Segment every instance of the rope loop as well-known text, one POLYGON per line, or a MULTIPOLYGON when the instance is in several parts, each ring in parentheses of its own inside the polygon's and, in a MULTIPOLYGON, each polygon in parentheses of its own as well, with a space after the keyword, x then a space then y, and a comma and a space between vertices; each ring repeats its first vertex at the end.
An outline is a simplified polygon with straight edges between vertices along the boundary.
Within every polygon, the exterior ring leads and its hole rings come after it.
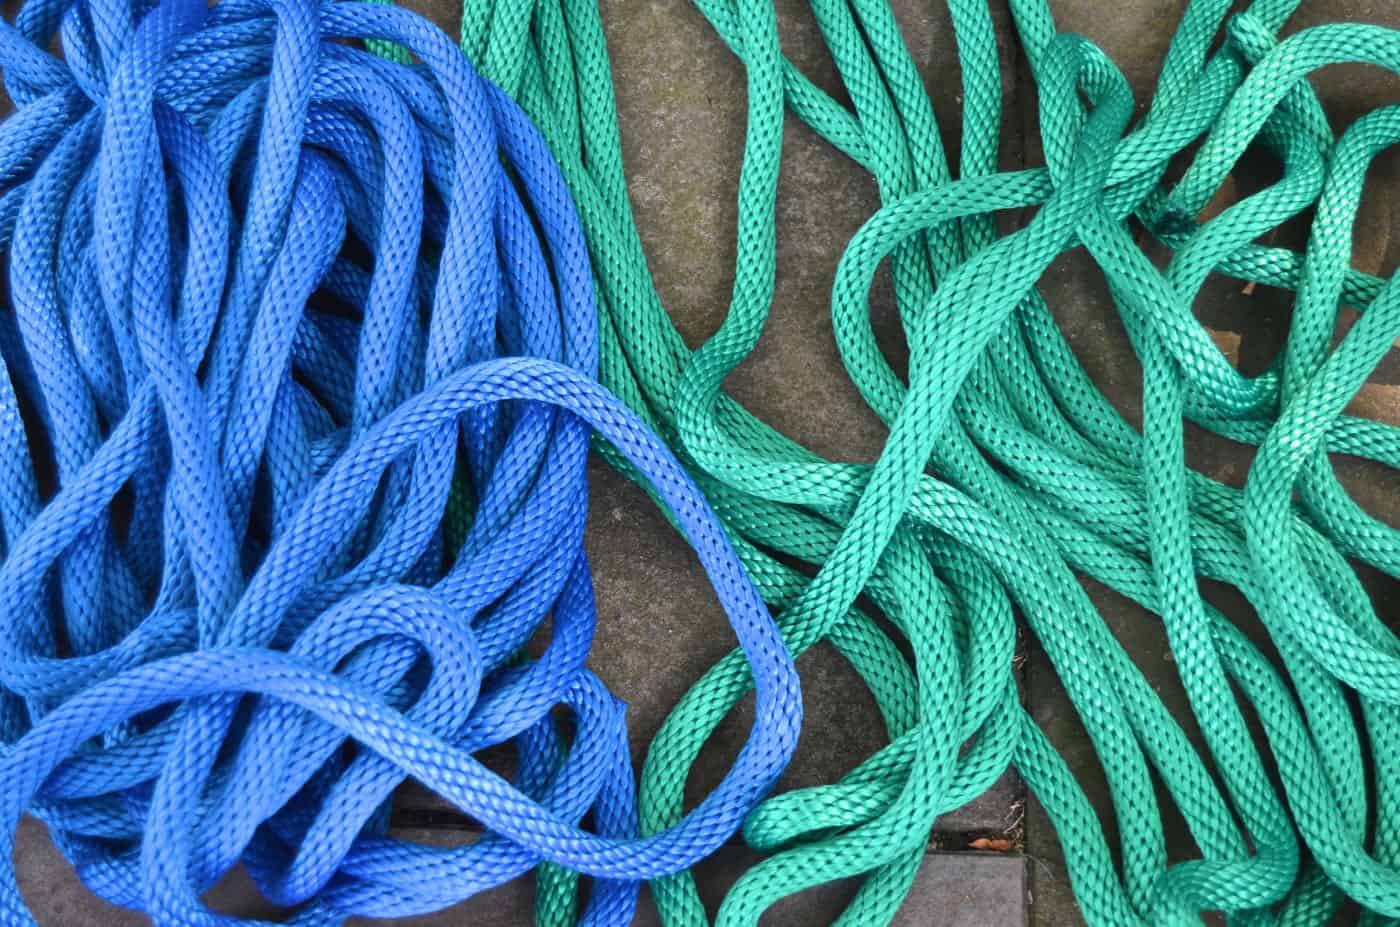
POLYGON ((1275 32, 1262 22, 1258 14, 1247 9, 1228 17, 1226 28, 1226 43, 1240 55, 1244 63, 1249 66, 1255 65, 1277 46, 1278 42, 1275 32))
POLYGON ((640 881, 684 870, 727 840, 780 774, 795 747, 802 711, 791 655, 716 517, 677 460, 623 404, 600 387, 593 275, 575 210, 543 139, 517 104, 477 74, 451 41, 417 15, 390 7, 304 0, 161 0, 157 3, 33 1, 0 28, 0 68, 17 110, 0 124, 0 244, 8 279, 0 318, 0 738, 0 777, 0 912, 7 923, 34 923, 14 878, 13 834, 26 811, 40 816, 90 889, 167 925, 245 923, 207 909, 202 895, 237 865, 298 924, 337 924, 352 916, 397 917, 435 911, 546 864, 593 877, 583 918, 592 924, 630 924, 640 881), (586 458, 595 431, 644 478, 696 551, 730 620, 757 693, 758 720, 724 780, 675 825, 641 836, 623 705, 585 666, 597 621, 583 539, 587 508, 586 458), (389 831, 392 793, 411 777, 484 828, 478 839, 454 849, 413 844, 389 831), (417 62, 388 62, 364 49, 363 40, 393 43, 417 62), (508 778, 478 757, 496 746, 512 761, 508 778))
MULTIPOLYGON (((957 133, 936 120, 923 75, 886 0, 810 0, 842 90, 829 92, 783 56, 772 0, 701 0, 697 5, 746 71, 747 122, 738 191, 734 285, 724 323, 697 351, 681 336, 653 282, 628 197, 606 41, 596 5, 585 0, 466 4, 463 48, 540 122, 575 196, 599 277, 603 379, 679 448, 740 543, 738 548, 796 651, 829 644, 863 677, 881 711, 889 742, 837 782, 771 797, 749 817, 744 836, 763 856, 730 889, 716 918, 721 927, 752 927, 778 901, 824 881, 859 875, 861 886, 835 921, 848 926, 889 924, 913 884, 937 818, 987 786, 1009 759, 1054 824, 1084 918, 1093 925, 1196 925, 1209 910, 1246 924, 1329 925, 1350 898, 1369 927, 1400 918, 1400 722, 1395 703, 1397 642, 1380 606, 1400 572, 1400 536, 1372 506, 1400 461, 1397 422, 1360 418, 1352 402, 1400 336, 1390 281, 1350 266, 1350 242, 1370 159, 1387 144, 1394 115, 1382 109, 1337 137, 1307 75, 1334 62, 1358 61, 1400 72, 1400 31, 1367 24, 1329 24, 1280 37, 1298 0, 1192 0, 1185 8, 1141 117, 1118 68, 1086 38, 1063 35, 1046 0, 1011 0, 1011 21, 1034 86, 1044 163, 1003 170, 1005 46, 987 0, 947 3, 962 70, 957 133), (832 331, 848 376, 889 431, 875 460, 828 460, 747 410, 724 387, 765 334, 779 265, 778 190, 788 110, 869 174, 882 203, 849 242, 832 282, 832 331), (1141 409, 1122 410, 1088 372, 1056 309, 1068 273, 1102 279, 1142 372, 1141 409), (1297 293, 1283 353, 1259 373, 1236 370, 1203 323, 1208 305, 1243 282, 1297 293), (1031 635, 1068 697, 1091 745, 1065 757, 1012 693, 1016 629, 1031 635), (1081 581, 1087 577, 1142 607, 1162 629, 1181 697, 1168 702, 1126 648, 1081 581), (1190 465, 1186 436, 1197 428, 1255 450, 1229 481, 1190 465), (870 295, 880 267, 888 268, 908 356, 907 371, 875 334, 870 295), (1274 159, 1277 176, 1233 202, 1226 194, 1247 150, 1274 159), (1311 224, 1306 247, 1288 248, 1273 232, 1298 221, 1311 224), (1077 776, 1106 781, 1111 828, 1077 776), (1194 849, 1172 853, 1166 820, 1184 818, 1194 849), (1218 608, 1213 584, 1232 586, 1237 611, 1218 608), (961 137, 954 164, 938 132, 961 137), (1340 479, 1351 467, 1367 467, 1368 481, 1340 479)), ((681 816, 686 781, 710 734, 747 691, 736 653, 717 663, 679 703, 650 747, 638 801, 648 828, 681 816)), ((711 923, 692 877, 682 873, 651 885, 668 927, 711 923)), ((1119 402, 1137 370, 1112 368, 1119 402)), ((539 910, 561 910, 545 885, 539 910)))

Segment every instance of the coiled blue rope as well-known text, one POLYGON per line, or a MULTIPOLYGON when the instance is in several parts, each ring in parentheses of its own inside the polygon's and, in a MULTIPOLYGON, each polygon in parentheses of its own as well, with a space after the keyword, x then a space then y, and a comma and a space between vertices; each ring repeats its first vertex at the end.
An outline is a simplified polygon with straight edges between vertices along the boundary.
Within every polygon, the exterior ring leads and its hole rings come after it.
POLYGON ((541 138, 509 98, 476 76, 452 42, 414 14, 390 7, 292 0, 30 1, 0 32, 0 69, 17 110, 0 125, 0 246, 8 274, 0 320, 0 737, 0 922, 33 924, 15 881, 12 835, 26 810, 40 815, 93 891, 169 925, 237 923, 204 907, 200 894, 240 863, 296 924, 337 924, 350 915, 403 916, 439 909, 549 862, 594 877, 583 923, 627 924, 642 880, 684 870, 729 837, 788 762, 801 721, 796 676, 785 646, 708 506, 669 451, 598 385, 592 277, 572 205, 541 138), (749 741, 722 783, 678 825, 639 837, 622 704, 584 667, 596 620, 583 545, 588 441, 595 428, 652 482, 712 578, 754 675, 758 710, 749 741), (415 846, 388 835, 389 796, 411 776, 481 823, 486 833, 461 849, 415 846), (473 754, 509 742, 515 756, 512 782, 487 769, 473 754), (344 40, 394 41, 422 64, 389 63, 344 40), (443 534, 443 512, 463 500, 473 516, 463 538, 443 534))

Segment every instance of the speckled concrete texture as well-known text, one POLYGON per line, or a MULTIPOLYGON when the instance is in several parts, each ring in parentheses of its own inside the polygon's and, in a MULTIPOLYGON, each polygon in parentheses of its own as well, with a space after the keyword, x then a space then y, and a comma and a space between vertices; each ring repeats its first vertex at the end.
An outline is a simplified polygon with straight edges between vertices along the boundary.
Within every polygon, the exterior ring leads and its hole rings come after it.
MULTIPOLYGON (((727 307, 734 263, 737 182, 744 121, 743 68, 691 3, 606 0, 601 4, 612 53, 629 187, 654 278, 668 311, 689 343, 696 346, 720 324, 727 307)), ((797 121, 788 118, 778 202, 778 268, 772 316, 756 351, 726 383, 730 393, 771 425, 831 459, 870 460, 878 452, 886 432, 843 372, 832 335, 829 290, 844 244, 879 204, 871 177, 797 121)), ((674 537, 665 539, 645 566, 638 566, 632 534, 609 529, 631 523, 649 540, 667 529, 634 488, 595 467, 592 553, 603 623, 595 666, 632 704, 634 731, 647 737, 679 694, 732 644, 698 571, 674 537), (654 659, 669 660, 667 678, 654 679, 654 659), (680 595, 659 599, 654 592, 680 581, 680 595)), ((785 786, 834 781, 881 745, 881 727, 874 702, 833 649, 821 646, 801 660, 809 723, 785 786)), ((958 59, 945 6, 920 0, 894 0, 894 11, 945 125, 958 126, 958 59)), ((835 93, 840 85, 806 4, 800 0, 777 0, 786 54, 818 85, 835 93)), ((1002 831, 1014 816, 1019 787, 1010 776, 981 801, 944 817, 939 829, 950 835, 1002 831)), ((881 279, 874 298, 875 325, 888 345, 898 344, 898 322, 887 282, 881 279)), ((694 779, 697 786, 716 781, 739 742, 743 728, 726 735, 694 779)), ((1006 136, 1015 141, 1015 110, 1008 107, 1006 136)), ((1020 164, 1020 146, 1011 144, 1005 153, 1009 164, 1020 164)), ((997 4, 1002 35, 1009 35, 1009 13, 997 4)), ((1006 74, 1014 60, 1007 48, 1006 74)), ((955 131, 944 142, 957 146, 955 131)))
MULTIPOLYGON (((1020 856, 976 853, 930 853, 892 927, 1023 927, 1026 923, 1025 865, 1020 856)), ((826 925, 853 898, 859 883, 848 880, 823 885, 780 902, 765 915, 763 925, 826 925)), ((713 916, 727 889, 759 857, 738 847, 723 850, 697 868, 696 873, 706 907, 713 916)), ((648 901, 642 903, 635 927, 660 927, 660 922, 648 901)))
MULTIPOLYGON (((922 869, 893 927, 1022 927, 1026 924, 1024 864, 1020 856, 976 853, 933 853, 922 869)), ((46 927, 139 927, 149 923, 143 916, 107 904, 89 893, 49 840, 44 826, 28 819, 21 825, 16 854, 23 893, 39 923, 46 927)), ((461 905, 431 915, 393 921, 351 920, 348 927, 525 927, 533 923, 531 882, 524 878, 482 894, 461 905)), ((846 881, 822 886, 782 902, 765 919, 765 924, 813 925, 826 922, 852 898, 857 883, 846 881)), ((758 857, 741 847, 727 847, 703 863, 698 872, 704 901, 713 915, 728 888, 758 857)), ((258 901, 255 889, 243 874, 237 872, 210 892, 209 903, 218 910, 247 917, 279 919, 279 912, 258 901)), ((403 839, 443 846, 471 838, 467 832, 438 829, 400 829, 394 833, 403 839)), ((634 927, 660 927, 656 912, 645 896, 634 927)))
MULTIPOLYGON (((688 343, 696 347, 720 324, 727 309, 735 256, 736 197, 744 123, 744 71, 693 4, 674 0, 602 0, 600 5, 612 57, 629 188, 651 270, 664 304, 688 343)), ((786 127, 778 213, 778 271, 772 316, 756 351, 726 383, 731 394, 772 425, 828 458, 869 461, 878 453, 886 432, 843 371, 833 338, 828 294, 845 242, 879 205, 871 177, 792 117, 786 127)), ((599 631, 591 666, 628 703, 634 746, 645 747, 679 697, 734 644, 722 614, 693 555, 637 489, 599 463, 593 467, 589 545, 599 606, 599 631)), ((884 744, 876 705, 857 677, 831 647, 819 646, 801 659, 807 722, 799 751, 781 787, 797 787, 835 781, 884 744)), ((893 8, 945 125, 959 125, 957 54, 945 6, 922 0, 894 0, 893 8)), ((999 834, 1018 823, 1020 786, 1011 774, 983 798, 943 817, 938 828, 950 846, 983 834, 999 834)), ((777 0, 785 52, 819 85, 835 94, 840 85, 805 0, 777 0)), ((701 795, 721 777, 742 743, 749 721, 742 711, 717 734, 689 785, 701 795)), ((874 299, 876 324, 886 344, 899 344, 899 325, 888 283, 881 277, 874 299)), ((1021 165, 1018 109, 1006 108, 1006 165, 1021 165)), ((416 7, 454 30, 453 0, 431 0, 416 7)), ((1005 81, 1014 100, 1013 51, 1005 46, 1005 81)), ((1010 36, 1009 11, 996 3, 1001 36, 1010 36)), ((944 140, 955 151, 959 136, 952 130, 944 140)))

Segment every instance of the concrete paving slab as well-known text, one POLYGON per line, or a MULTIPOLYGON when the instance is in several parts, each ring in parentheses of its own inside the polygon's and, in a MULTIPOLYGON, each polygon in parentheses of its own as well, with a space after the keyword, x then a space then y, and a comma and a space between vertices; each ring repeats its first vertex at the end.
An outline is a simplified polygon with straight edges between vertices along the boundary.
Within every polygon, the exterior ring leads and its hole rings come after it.
MULTIPOLYGON (((927 857, 903 906, 892 923, 892 927, 1018 927, 1026 923, 1026 891, 1024 859, 1015 854, 973 853, 932 853, 927 857)), ((800 927, 830 923, 853 897, 859 883, 849 880, 826 884, 779 902, 763 916, 764 927, 800 927)), ((729 886, 759 858, 740 848, 727 848, 697 868, 696 875, 707 911, 713 917, 729 886)), ((644 897, 635 927, 659 927, 660 923, 648 897, 644 897)))
MULTIPOLYGON (((744 73, 741 65, 692 3, 605 0, 600 4, 613 64, 629 189, 653 276, 666 308, 689 343, 695 347, 719 325, 728 306, 735 255, 736 192, 744 127, 744 73)), ((886 433, 844 372, 832 336, 829 289, 846 242, 880 203, 869 175, 791 117, 785 137, 778 217, 778 271, 772 316, 757 351, 728 381, 732 394, 775 427, 834 460, 872 460, 886 433)), ((628 704, 632 741, 640 753, 680 697, 734 642, 695 557, 638 489, 595 461, 588 541, 599 605, 599 632, 590 664, 628 704)), ((796 758, 780 789, 834 782, 886 742, 876 706, 858 677, 830 647, 819 646, 801 660, 808 720, 796 758)), ((891 5, 947 129, 945 143, 956 152, 960 113, 957 56, 945 5, 899 0, 891 5)), ((841 91, 834 69, 805 0, 778 0, 783 48, 812 80, 831 93, 841 91)), ((1022 787, 1012 774, 986 795, 939 820, 939 831, 951 837, 1001 832, 1016 815, 1022 787)), ((696 798, 718 782, 742 744, 751 716, 745 706, 714 737, 689 785, 696 798)), ((892 295, 883 277, 874 297, 877 326, 892 351, 902 351, 892 295)), ((454 0, 420 0, 417 7, 455 29, 454 0)), ((1020 164, 1016 109, 1008 106, 1005 159, 1020 164)), ((1002 37, 1009 37, 1009 13, 1000 1, 995 7, 1002 37)), ((415 810, 435 807, 420 794, 404 799, 415 810)), ((1007 47, 1006 76, 1012 73, 1012 51, 1007 47)))
MULTIPOLYGON (((893 927, 1022 927, 1026 922, 1024 862, 1018 855, 986 853, 930 854, 893 927)), ((149 922, 142 916, 104 903, 86 890, 49 839, 45 827, 32 819, 23 821, 17 844, 21 889, 41 925, 59 927, 141 927, 149 922)), ((533 894, 530 879, 521 879, 434 915, 395 921, 352 919, 350 927, 468 927, 522 927, 533 922, 533 894)), ((829 922, 851 898, 857 885, 848 881, 827 885, 784 901, 763 918, 766 927, 798 927, 829 922)), ((727 848, 701 866, 702 895, 712 915, 729 886, 758 859, 743 848, 727 848)), ((211 892, 210 904, 218 910, 243 916, 277 918, 278 912, 254 901, 256 894, 246 877, 236 874, 211 892)), ((438 829, 414 829, 395 832, 406 840, 443 845, 462 838, 438 829)), ((645 892, 634 927, 660 927, 655 910, 645 892)))
MULTIPOLYGON (((601 6, 612 52, 625 160, 638 225, 662 302, 689 343, 696 346, 720 324, 727 307, 734 263, 735 194, 744 121, 743 68, 691 3, 604 0, 601 6)), ((871 177, 791 117, 785 134, 778 214, 778 270, 772 316, 757 349, 727 382, 734 396, 775 427, 835 460, 873 460, 886 433, 845 375, 832 336, 829 294, 837 263, 848 239, 879 204, 871 177)), ((636 489, 595 467, 591 549, 599 593, 601 629, 594 664, 607 681, 629 694, 635 732, 646 738, 682 691, 731 644, 692 559, 636 489), (634 555, 641 537, 652 554, 643 566, 634 555)), ((809 722, 784 787, 832 782, 884 743, 876 707, 857 678, 828 647, 802 658, 809 722)), ((899 0, 891 5, 948 130, 944 142, 956 151, 959 104, 957 58, 945 5, 899 0)), ((780 26, 785 52, 821 87, 836 94, 840 86, 811 14, 801 0, 778 0, 780 26)), ((985 797, 939 822, 950 834, 992 831, 1004 826, 1021 789, 1011 776, 985 797)), ((710 750, 692 785, 702 789, 726 769, 747 722, 723 732, 725 747, 710 750)), ((877 331, 892 351, 899 352, 898 322, 888 284, 882 280, 873 297, 877 331)), ((1019 163, 1019 148, 1006 151, 1007 163, 1019 163)), ((998 17, 1006 27, 1009 14, 997 3, 998 17)))

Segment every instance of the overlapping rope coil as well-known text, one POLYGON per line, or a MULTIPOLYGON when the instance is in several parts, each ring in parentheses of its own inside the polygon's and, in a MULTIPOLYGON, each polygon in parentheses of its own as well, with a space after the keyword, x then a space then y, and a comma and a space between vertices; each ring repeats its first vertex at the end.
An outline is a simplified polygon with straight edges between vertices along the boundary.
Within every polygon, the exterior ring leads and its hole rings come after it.
POLYGON ((728 838, 787 763, 801 722, 795 671, 771 617, 699 492, 664 445, 596 382, 597 340, 592 278, 576 214, 541 137, 508 96, 478 77, 450 39, 413 13, 384 6, 302 0, 32 1, 0 27, 0 69, 16 110, 0 124, 0 242, 7 282, 0 319, 0 616, 0 922, 33 923, 15 881, 13 833, 26 810, 41 816, 90 889, 170 926, 235 922, 206 908, 200 896, 237 864, 299 925, 434 911, 547 863, 593 877, 582 922, 629 924, 640 880, 682 871, 728 838), (680 524, 715 584, 758 690, 759 719, 726 779, 676 826, 640 836, 622 705, 584 666, 596 619, 583 543, 588 438, 595 429, 637 468, 680 524), (481 837, 452 850, 411 844, 388 832, 390 794, 411 776, 483 825, 481 837), (393 42, 420 63, 391 63, 364 50, 359 39, 393 42), (475 756, 505 743, 515 766, 508 781, 475 756))
MULTIPOLYGON (((724 325, 696 351, 684 344, 653 288, 627 196, 606 45, 594 0, 503 0, 464 6, 463 49, 540 124, 577 200, 599 282, 603 380, 672 442, 725 520, 795 654, 828 641, 862 674, 884 713, 891 743, 837 783, 769 798, 745 824, 748 843, 768 854, 725 897, 718 923, 750 926, 780 898, 837 877, 864 876, 837 924, 885 924, 910 889, 937 817, 975 796, 1013 764, 1054 821, 1083 913, 1090 924, 1189 924, 1218 909, 1240 924, 1328 924, 1349 898, 1369 926, 1400 919, 1400 643, 1379 618, 1350 560, 1400 578, 1400 535, 1351 499, 1330 465, 1330 453, 1365 458, 1391 473, 1400 465, 1400 430, 1347 414, 1348 403, 1400 335, 1396 284, 1350 269, 1352 230, 1369 161, 1400 138, 1400 110, 1380 108, 1336 136, 1306 76, 1334 62, 1361 61, 1400 73, 1400 32, 1365 24, 1330 25, 1278 39, 1298 0, 1190 0, 1144 116, 1136 120, 1129 85, 1104 53, 1085 39, 1058 34, 1046 0, 1010 0, 1016 31, 1034 79, 1045 167, 997 173, 1002 92, 996 36, 986 0, 949 0, 962 69, 962 149, 954 170, 923 84, 886 0, 811 0, 850 103, 827 95, 782 56, 772 0, 696 0, 747 70, 747 113, 733 297, 724 325), (776 192, 785 109, 874 175, 885 205, 850 242, 834 281, 831 313, 845 368, 890 431, 873 466, 825 460, 765 424, 723 393, 724 378, 754 349, 773 298, 776 192), (1145 396, 1141 431, 1128 423, 1084 372, 1036 286, 1046 271, 1072 249, 1085 249, 1103 273, 1141 363, 1145 396), (1108 782, 1119 839, 1115 854, 1079 782, 1017 699, 1012 668, 1017 611, 1049 657, 1083 721, 1108 782), (1206 280, 1222 275, 1295 291, 1285 350, 1261 377, 1240 375, 1194 315, 1206 280), (1078 575, 1094 578, 1160 615, 1194 718, 1175 719, 1090 602, 1078 575), (1259 449, 1241 490, 1186 466, 1185 421, 1259 449), (888 260, 910 356, 904 379, 876 346, 866 301, 874 273, 888 260), (1270 153, 1280 176, 1207 221, 1203 212, 1248 147, 1270 153), (1237 587, 1268 630, 1266 649, 1202 598, 1201 577, 1237 587), (1168 860, 1164 801, 1184 820, 1199 852, 1190 860, 1168 860), (1301 252, 1257 242, 1296 216, 1310 220, 1311 239, 1301 252), (855 602, 863 593, 889 618, 912 658, 855 602), (1144 231, 1171 250, 1158 266, 1138 241, 1144 231), (1003 235, 994 215, 1032 216, 1003 235), (1361 315, 1340 338, 1343 306, 1361 315), (820 566, 810 580, 787 557, 820 566)), ((639 796, 644 830, 659 830, 678 818, 687 771, 749 684, 738 654, 730 655, 685 696, 651 747, 639 796)), ((665 924, 708 922, 688 873, 652 883, 665 924)))

